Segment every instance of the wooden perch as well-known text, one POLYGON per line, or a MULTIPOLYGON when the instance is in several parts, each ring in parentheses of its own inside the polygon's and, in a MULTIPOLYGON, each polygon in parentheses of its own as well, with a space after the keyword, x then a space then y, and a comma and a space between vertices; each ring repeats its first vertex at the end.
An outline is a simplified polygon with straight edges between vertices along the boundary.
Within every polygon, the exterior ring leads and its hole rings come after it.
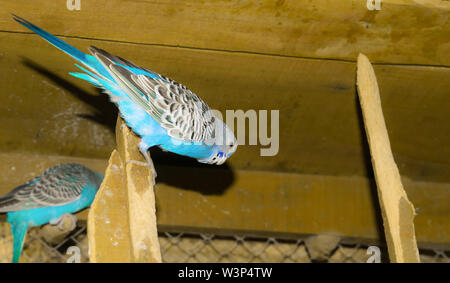
POLYGON ((372 65, 365 55, 359 53, 357 65, 357 81, 359 98, 363 115, 364 124, 372 158, 372 164, 374 169, 385 232, 389 253, 390 260, 393 262, 420 262, 415 235, 414 222, 415 211, 412 204, 408 199, 407 195, 403 188, 400 175, 392 154, 388 135, 382 110, 378 86, 375 74, 372 65))
POLYGON ((128 128, 123 120, 119 116, 116 127, 116 133, 117 149, 112 152, 103 182, 89 213, 88 222, 89 253, 91 262, 161 262, 160 248, 157 234, 155 200, 152 182, 152 173, 149 167, 145 165, 145 161, 138 148, 139 138, 128 128))

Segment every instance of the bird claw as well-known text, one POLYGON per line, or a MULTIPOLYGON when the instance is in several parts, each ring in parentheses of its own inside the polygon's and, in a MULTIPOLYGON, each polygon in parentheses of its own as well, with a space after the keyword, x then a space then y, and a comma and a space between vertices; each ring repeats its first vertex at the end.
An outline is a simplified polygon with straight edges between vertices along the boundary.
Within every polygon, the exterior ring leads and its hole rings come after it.
POLYGON ((152 160, 147 150, 144 155, 144 156, 149 167, 152 173, 152 186, 155 186, 156 182, 157 173, 152 160))
POLYGON ((148 166, 150 169, 152 173, 152 185, 155 186, 156 182, 157 173, 154 166, 153 162, 148 151, 148 150, 150 146, 145 143, 144 140, 141 140, 140 144, 139 142, 139 149, 146 161, 145 165, 143 166, 148 166))

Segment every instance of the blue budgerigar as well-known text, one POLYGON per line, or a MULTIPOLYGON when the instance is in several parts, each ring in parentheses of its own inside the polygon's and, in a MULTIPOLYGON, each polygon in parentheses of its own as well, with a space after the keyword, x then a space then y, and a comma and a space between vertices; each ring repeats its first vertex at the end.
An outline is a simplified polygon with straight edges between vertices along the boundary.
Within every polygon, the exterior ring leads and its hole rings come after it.
POLYGON ((24 238, 29 227, 43 225, 49 223, 55 225, 61 224, 65 216, 76 217, 71 214, 90 206, 93 201, 103 179, 102 174, 89 169, 84 166, 77 164, 63 164, 49 168, 39 176, 20 186, 0 198, 0 213, 7 213, 7 222, 11 224, 11 230, 13 237, 13 263, 18 262, 22 251, 24 238))
POLYGON ((203 163, 216 164, 221 164, 236 151, 237 144, 234 134, 224 122, 216 117, 206 103, 186 87, 160 74, 138 66, 128 61, 92 46, 88 49, 92 55, 86 54, 20 17, 14 16, 16 21, 39 35, 53 45, 82 63, 86 67, 74 64, 85 73, 69 73, 74 76, 85 80, 102 89, 110 96, 110 100, 117 105, 124 120, 141 138, 139 148, 156 176, 148 151, 149 147, 158 146, 167 151, 194 158, 203 163))

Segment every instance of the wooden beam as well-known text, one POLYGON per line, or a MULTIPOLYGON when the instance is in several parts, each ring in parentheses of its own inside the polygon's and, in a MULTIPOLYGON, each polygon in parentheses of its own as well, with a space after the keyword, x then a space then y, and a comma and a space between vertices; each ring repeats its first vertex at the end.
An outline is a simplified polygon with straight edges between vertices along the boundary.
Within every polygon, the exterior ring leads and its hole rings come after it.
POLYGON ((366 5, 366 1, 356 0, 346 1, 324 0, 273 0, 243 2, 238 0, 202 2, 191 0, 129 1, 125 3, 119 0, 83 0, 80 11, 70 11, 66 6, 66 1, 24 0, 9 1, 0 0, 0 25, 4 31, 22 32, 27 31, 11 19, 10 13, 18 14, 54 34, 67 36, 146 44, 176 46, 200 49, 223 50, 289 56, 346 60, 353 61, 359 52, 363 52, 371 57, 374 62, 410 64, 450 65, 450 47, 448 43, 448 32, 450 28, 450 19, 446 16, 450 10, 449 1, 429 0, 381 0, 381 11, 370 11, 366 5), (134 15, 129 17, 123 15, 134 15))
MULTIPOLYGON (((331 176, 259 171, 235 170, 231 171, 225 168, 198 168, 155 164, 158 173, 157 184, 155 188, 158 228, 162 231, 228 233, 296 238, 314 234, 334 234, 347 238, 365 239, 370 242, 383 240, 383 232, 379 215, 375 183, 365 178, 357 176, 331 176)), ((450 184, 446 183, 418 181, 403 177, 403 183, 408 196, 418 210, 418 214, 415 218, 416 235, 419 246, 430 248, 450 248, 450 184)), ((0 194, 5 194, 13 188, 35 176, 46 168, 64 162, 76 162, 104 173, 108 162, 103 160, 29 154, 0 153, 0 194)), ((77 215, 79 219, 87 219, 87 210, 77 215)))
MULTIPOLYGON (((368 179, 355 176, 327 176, 239 170, 232 172, 232 185, 227 185, 230 180, 230 172, 226 170, 217 171, 213 169, 183 168, 157 166, 159 177, 156 192, 158 207, 158 223, 162 230, 187 231, 208 231, 220 233, 224 232, 248 235, 270 235, 294 238, 314 234, 333 234, 348 238, 365 239, 369 241, 383 241, 382 219, 379 217, 378 200, 375 194, 376 185, 368 179), (213 189, 217 181, 222 179, 221 189, 213 189), (168 178, 169 174, 172 179, 185 180, 176 182, 168 178)), ((404 181, 407 192, 411 200, 419 209, 419 214, 416 218, 416 234, 421 247, 449 247, 450 224, 450 184, 418 182, 406 178, 404 181)))
POLYGON ((415 234, 414 223, 415 210, 413 205, 409 200, 407 195, 403 188, 398 168, 393 157, 381 105, 380 95, 376 78, 375 73, 369 60, 365 55, 361 54, 358 57, 357 79, 358 91, 364 120, 364 124, 370 149, 375 176, 387 243, 391 261, 400 263, 409 262, 420 262, 415 234))
MULTIPOLYGON (((223 111, 230 109, 280 110, 280 147, 277 156, 260 158, 260 150, 263 146, 241 146, 228 163, 233 169, 275 171, 305 174, 370 176, 370 157, 364 145, 364 137, 358 115, 358 106, 355 93, 355 63, 289 58, 247 54, 236 54, 101 41, 97 46, 184 83, 197 93, 213 108, 223 111)), ((71 77, 67 72, 76 70, 72 59, 34 35, 0 33, 0 82, 4 99, 0 105, 0 150, 4 152, 34 151, 43 154, 107 159, 115 146, 114 127, 117 114, 115 106, 86 82, 71 77)), ((382 92, 382 103, 395 157, 398 162, 401 174, 418 181, 450 182, 450 147, 441 146, 450 143, 450 125, 447 121, 450 110, 450 68, 381 65, 375 66, 382 92)), ((155 152, 152 157, 156 162, 176 166, 180 163, 180 158, 167 158, 165 153, 155 152)), ((68 42, 84 51, 93 40, 69 39, 68 42)))

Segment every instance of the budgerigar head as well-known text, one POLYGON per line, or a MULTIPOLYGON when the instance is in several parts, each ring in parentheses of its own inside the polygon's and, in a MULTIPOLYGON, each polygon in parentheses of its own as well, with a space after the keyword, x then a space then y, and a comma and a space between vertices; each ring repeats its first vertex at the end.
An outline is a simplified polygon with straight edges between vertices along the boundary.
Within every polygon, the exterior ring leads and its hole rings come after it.
POLYGON ((215 150, 213 155, 206 159, 198 160, 203 163, 213 164, 220 165, 224 163, 236 150, 238 144, 234 134, 228 126, 219 119, 216 119, 216 127, 214 141, 215 146, 216 150, 215 150))

